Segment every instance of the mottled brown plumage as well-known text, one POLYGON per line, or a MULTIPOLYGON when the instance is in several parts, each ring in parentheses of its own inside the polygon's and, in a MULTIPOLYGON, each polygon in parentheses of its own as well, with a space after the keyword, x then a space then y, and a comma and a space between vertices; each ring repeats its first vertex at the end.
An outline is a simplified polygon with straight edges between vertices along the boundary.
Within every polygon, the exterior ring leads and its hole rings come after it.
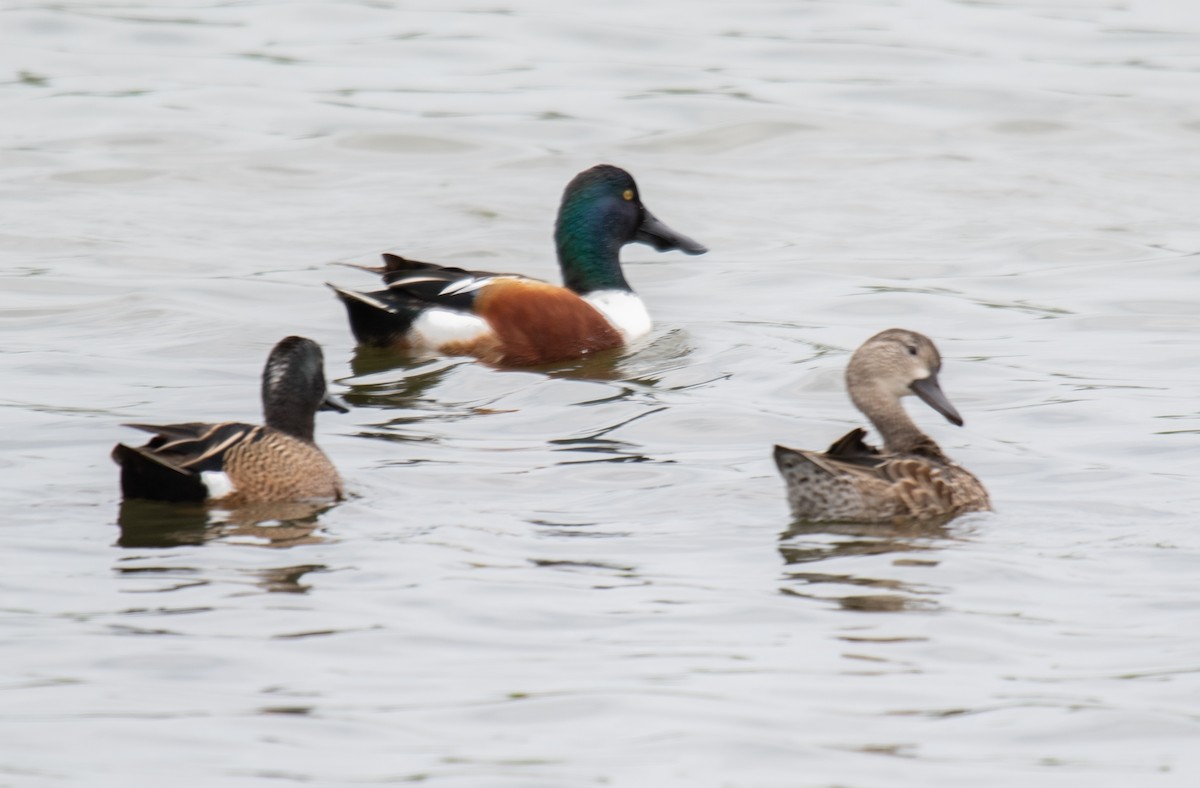
POLYGON ((342 498, 343 489, 337 470, 313 441, 315 413, 318 409, 347 410, 326 393, 321 349, 314 341, 299 337, 287 337, 274 347, 261 376, 266 426, 230 422, 159 425, 127 424, 155 435, 141 448, 118 444, 113 451, 113 458, 121 467, 121 483, 124 497, 172 501, 211 502, 229 506, 258 503, 342 498))
POLYGON ((775 446, 775 461, 786 482, 789 501, 797 520, 816 522, 870 522, 895 524, 949 519, 963 513, 991 509, 985 487, 969 472, 951 462, 936 443, 916 426, 899 402, 904 395, 915 394, 957 426, 962 424, 962 419, 941 391, 937 379, 942 359, 932 341, 917 332, 891 328, 870 338, 853 355, 846 370, 847 386, 852 400, 873 424, 884 440, 883 451, 864 443, 865 430, 856 429, 841 438, 824 453, 775 446))
POLYGON ((332 463, 320 448, 313 443, 272 428, 260 426, 254 429, 261 434, 256 441, 252 434, 245 440, 231 447, 225 458, 225 471, 233 482, 235 490, 230 497, 238 502, 276 502, 318 499, 341 499, 343 492, 341 481, 332 463))

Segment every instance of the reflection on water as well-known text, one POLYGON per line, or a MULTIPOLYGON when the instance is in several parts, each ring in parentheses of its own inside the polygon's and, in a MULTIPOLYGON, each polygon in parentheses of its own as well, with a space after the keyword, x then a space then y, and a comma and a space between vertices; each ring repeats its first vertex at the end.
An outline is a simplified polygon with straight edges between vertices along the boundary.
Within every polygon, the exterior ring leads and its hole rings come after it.
MULTIPOLYGON (((778 550, 786 565, 799 566, 838 559, 885 555, 893 553, 934 553, 942 547, 939 543, 952 539, 946 523, 908 523, 900 525, 797 523, 780 534, 778 550)), ((783 576, 790 582, 780 590, 786 595, 812 599, 836 601, 842 609, 867 612, 928 611, 938 609, 937 603, 927 597, 940 592, 937 588, 888 578, 873 578, 827 572, 788 570, 783 576), (836 596, 818 594, 804 589, 827 585, 837 585, 889 591, 893 593, 848 594, 836 596)), ((903 558, 892 561, 892 566, 938 566, 936 558, 923 559, 903 558)))
POLYGON ((130 499, 121 502, 118 517, 120 528, 118 546, 130 548, 159 547, 170 547, 202 544, 212 537, 208 530, 209 516, 206 507, 144 500, 130 499))
MULTIPOLYGON (((359 345, 354 348, 350 363, 354 377, 364 377, 397 369, 412 370, 435 363, 436 358, 428 355, 419 356, 398 350, 359 345)), ((338 382, 347 383, 343 379, 338 382)), ((418 374, 412 378, 419 378, 418 374)), ((418 389, 424 388, 418 385, 418 389)))
POLYGON ((260 579, 259 585, 269 592, 278 593, 293 593, 300 594, 305 593, 312 587, 300 582, 301 578, 310 573, 326 571, 327 567, 323 565, 300 565, 254 570, 254 572, 260 579))
MULTIPOLYGON (((613 436, 640 421, 668 410, 658 402, 659 391, 679 391, 706 385, 724 375, 697 376, 680 361, 691 352, 685 331, 671 330, 647 344, 601 352, 584 358, 539 367, 492 371, 471 359, 436 357, 387 349, 356 347, 351 363, 354 376, 336 381, 347 388, 342 396, 350 404, 375 410, 387 418, 372 422, 360 420, 355 436, 408 445, 441 446, 454 440, 450 425, 474 421, 481 417, 499 416, 491 446, 518 447, 523 438, 556 453, 584 456, 555 462, 559 464, 653 462, 642 444, 613 436), (567 421, 560 438, 547 428, 545 410, 553 402, 566 408, 589 408, 595 412, 567 421), (594 385, 560 386, 563 398, 552 400, 545 395, 547 381, 594 385)), ((417 457, 412 452, 382 461, 383 465, 415 465, 442 461, 423 449, 417 457)))
POLYGON ((593 463, 597 462, 622 463, 672 462, 668 460, 657 460, 644 454, 641 446, 623 441, 605 439, 598 436, 614 428, 606 428, 596 435, 578 438, 553 440, 549 442, 557 451, 572 452, 581 452, 585 454, 597 454, 603 456, 586 459, 572 459, 559 461, 563 465, 593 463))
POLYGON ((118 517, 120 529, 117 545, 127 548, 168 548, 189 545, 199 545, 214 539, 234 540, 266 547, 281 548, 320 543, 325 540, 316 533, 319 516, 334 505, 328 502, 316 503, 295 502, 251 505, 228 510, 133 499, 121 501, 118 517))
MULTIPOLYGON (((317 533, 319 517, 335 505, 330 503, 300 503, 258 504, 227 510, 143 500, 126 500, 121 503, 118 518, 120 530, 117 546, 128 549, 197 547, 212 541, 280 549, 325 543, 325 539, 317 533)), ((142 589, 141 593, 164 593, 202 587, 214 582, 209 572, 194 566, 160 565, 156 553, 143 556, 135 554, 122 557, 114 568, 118 575, 147 581, 167 583, 142 589)), ((239 569, 237 574, 252 577, 255 585, 270 593, 305 594, 311 587, 300 580, 309 573, 323 571, 327 568, 319 563, 259 568, 239 569)), ((172 555, 175 560, 187 557, 190 553, 172 555)))
POLYGON ((398 351, 359 346, 355 350, 350 364, 354 379, 340 378, 337 383, 350 387, 342 396, 347 402, 357 407, 401 407, 426 398, 430 390, 442 383, 455 365, 442 358, 418 357, 398 351), (382 374, 396 371, 403 373, 399 377, 382 374), (430 365, 434 368, 424 371, 419 370, 430 365), (359 378, 373 378, 369 381, 355 380, 359 378))
POLYGON ((31 3, 7 3, 0 34, 10 71, 2 73, 0 278, 0 497, 6 501, 0 784, 146 784, 175 773, 203 785, 427 783, 431 786, 953 785, 1198 784, 1195 640, 1197 331, 1196 251, 1197 28, 1176 0, 1093 2, 854 0, 796 3, 605 3, 601 21, 549 2, 433 3, 403 14, 395 1, 31 3), (626 274, 654 317, 653 337, 635 347, 528 372, 354 347, 343 307, 324 287, 322 263, 389 249, 559 281, 548 235, 565 179, 600 160, 629 167, 657 210, 713 244, 703 259, 625 249, 626 274), (1004 512, 947 528, 791 527, 769 448, 776 440, 819 446, 861 420, 842 391, 845 355, 869 335, 892 325, 917 329, 937 339, 967 427, 933 434, 988 483, 1004 512), (168 411, 246 420, 267 346, 291 331, 314 336, 354 412, 318 423, 319 441, 360 497, 329 512, 228 512, 129 501, 118 513, 108 453, 117 424, 168 411))
MULTIPOLYGON (((351 369, 355 378, 367 378, 391 372, 402 372, 400 379, 390 376, 382 380, 360 381, 341 379, 337 381, 352 388, 344 397, 350 403, 361 406, 392 407, 423 398, 429 391, 443 382, 449 372, 459 365, 478 363, 468 357, 447 358, 426 353, 357 345, 351 360, 351 369)), ((679 329, 672 329, 644 344, 631 348, 616 348, 595 353, 581 358, 535 367, 519 367, 513 369, 538 373, 556 379, 591 381, 627 381, 649 386, 655 385, 665 370, 676 367, 693 352, 687 333, 679 329)))
MULTIPOLYGON (((168 583, 139 591, 143 593, 166 593, 205 586, 214 581, 202 575, 201 569, 192 567, 145 565, 122 563, 113 568, 116 573, 124 577, 160 580, 167 579, 168 583)), ((240 574, 253 577, 256 585, 269 593, 281 593, 304 594, 312 587, 300 581, 308 573, 326 571, 327 566, 316 564, 301 565, 242 570, 240 574)), ((196 612, 193 608, 186 612, 196 612)))

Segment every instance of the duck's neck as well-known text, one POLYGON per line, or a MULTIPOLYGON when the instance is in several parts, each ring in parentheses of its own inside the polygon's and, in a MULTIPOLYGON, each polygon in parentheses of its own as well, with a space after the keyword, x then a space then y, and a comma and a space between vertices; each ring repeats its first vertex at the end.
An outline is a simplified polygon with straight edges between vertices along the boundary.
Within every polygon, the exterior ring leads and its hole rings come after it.
POLYGON ((267 426, 310 443, 314 441, 315 414, 309 404, 296 401, 282 392, 275 392, 271 398, 264 398, 264 417, 267 426))
POLYGON ((872 389, 864 392, 852 393, 852 398, 858 408, 865 414, 882 438, 886 452, 894 454, 918 454, 940 458, 944 456, 936 442, 917 427, 902 405, 900 399, 895 396, 877 389, 872 389))
POLYGON ((555 234, 556 250, 565 286, 580 295, 603 290, 615 290, 632 291, 620 267, 619 255, 623 244, 605 223, 603 215, 597 211, 597 207, 580 202, 563 206, 556 224, 555 234))

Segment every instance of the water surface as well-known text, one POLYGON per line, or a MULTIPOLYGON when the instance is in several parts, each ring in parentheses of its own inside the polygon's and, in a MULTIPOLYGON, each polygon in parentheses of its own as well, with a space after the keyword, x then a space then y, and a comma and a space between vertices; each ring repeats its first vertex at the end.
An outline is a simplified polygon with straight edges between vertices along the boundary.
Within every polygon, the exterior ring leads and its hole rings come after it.
POLYGON ((1200 302, 1196 185, 1200 179, 1200 16, 1172 1, 611 3, 585 11, 539 0, 487 3, 26 3, 1 10, 0 137, 0 399, 6 568, 0 580, 0 785, 180 785, 698 786, 1193 785, 1200 776, 1200 643, 1195 598, 1200 302), (342 310, 323 281, 369 288, 371 277, 333 263, 372 264, 380 251, 557 279, 549 233, 561 188, 575 172, 603 160, 629 168, 656 215, 713 250, 699 258, 629 247, 626 273, 655 316, 654 335, 628 352, 549 370, 501 371, 463 360, 355 352, 342 310), (989 486, 997 511, 929 529, 811 528, 790 522, 770 445, 821 448, 861 421, 841 389, 847 354, 871 333, 897 325, 933 336, 946 358, 941 383, 967 421, 960 430, 914 402, 918 422, 989 486), (258 375, 269 347, 291 332, 318 339, 350 415, 320 414, 318 435, 354 494, 340 506, 226 514, 121 501, 108 452, 128 421, 258 418, 258 375))

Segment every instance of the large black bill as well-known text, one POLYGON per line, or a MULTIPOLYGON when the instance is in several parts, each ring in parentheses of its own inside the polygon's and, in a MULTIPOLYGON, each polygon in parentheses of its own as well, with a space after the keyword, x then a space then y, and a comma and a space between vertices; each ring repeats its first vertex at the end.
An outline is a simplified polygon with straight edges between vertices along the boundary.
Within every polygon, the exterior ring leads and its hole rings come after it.
POLYGON ((659 251, 679 250, 691 255, 703 254, 708 251, 707 247, 686 236, 674 231, 652 215, 649 211, 645 209, 643 220, 636 232, 635 237, 636 241, 647 244, 659 251))

